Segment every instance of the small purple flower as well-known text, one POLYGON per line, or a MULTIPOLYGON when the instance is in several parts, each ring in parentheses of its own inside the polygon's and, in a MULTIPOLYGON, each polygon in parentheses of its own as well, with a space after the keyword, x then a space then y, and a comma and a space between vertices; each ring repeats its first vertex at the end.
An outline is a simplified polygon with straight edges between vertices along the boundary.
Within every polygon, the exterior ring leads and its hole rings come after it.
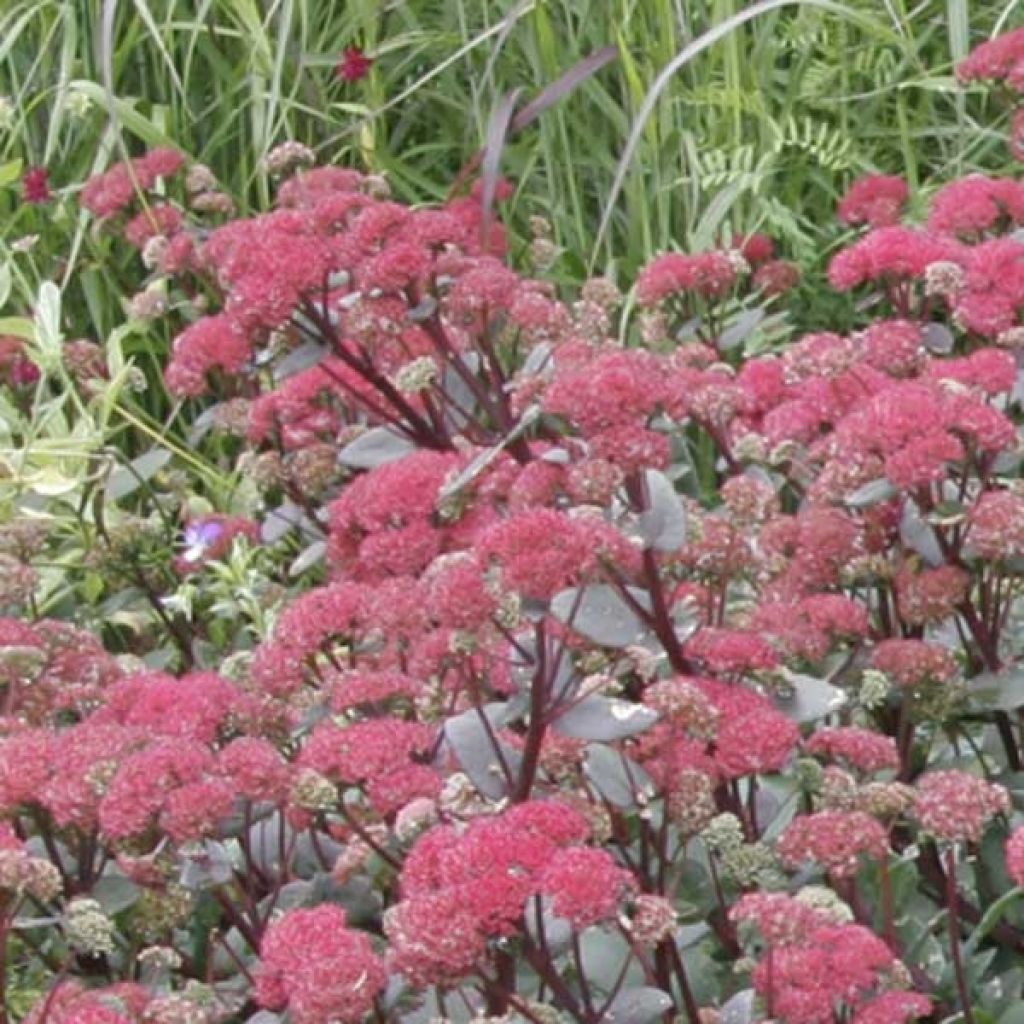
POLYGON ((183 557, 186 562, 198 562, 210 548, 214 546, 224 533, 224 524, 214 519, 198 519, 188 523, 185 529, 184 538, 186 549, 183 557))

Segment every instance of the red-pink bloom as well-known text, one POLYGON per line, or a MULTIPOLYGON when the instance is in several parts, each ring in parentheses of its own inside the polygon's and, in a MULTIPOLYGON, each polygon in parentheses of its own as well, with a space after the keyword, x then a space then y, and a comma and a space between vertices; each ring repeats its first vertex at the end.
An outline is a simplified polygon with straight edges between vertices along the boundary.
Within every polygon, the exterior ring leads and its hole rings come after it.
POLYGON ((854 181, 840 202, 838 208, 838 218, 850 225, 866 223, 875 228, 896 224, 899 220, 902 208, 908 196, 908 185, 902 177, 877 174, 862 177, 854 181))
POLYGON ((989 783, 960 770, 929 772, 917 781, 913 813, 923 829, 938 839, 954 842, 958 841, 979 842, 988 821, 997 815, 1008 813, 1010 809, 1009 795, 1004 787, 989 783))
POLYGON ((911 1020, 930 1015, 934 1005, 929 997, 920 993, 894 990, 882 993, 863 1005, 852 1019, 851 1024, 904 1024, 911 1020))
POLYGON ((1004 80, 1014 90, 1024 93, 1024 27, 999 36, 976 47, 956 68, 957 77, 962 82, 981 80, 1004 80))
POLYGON ((279 697, 292 693, 301 687, 306 678, 309 657, 329 647, 332 642, 352 642, 359 636, 367 621, 368 591, 362 585, 346 582, 313 589, 296 599, 281 613, 272 636, 255 650, 250 676, 257 690, 279 697))
POLYGON ((655 305, 675 295, 690 292, 708 298, 715 298, 728 292, 736 282, 738 276, 736 262, 726 252, 715 250, 696 254, 666 253, 655 258, 641 270, 636 282, 636 300, 642 306, 655 305))
POLYGON ((897 320, 887 320, 877 322, 868 327, 859 337, 864 349, 864 358, 873 367, 895 376, 908 376, 918 369, 923 359, 922 332, 920 325, 909 321, 897 320))
POLYGON ((959 439, 944 431, 937 430, 933 433, 913 438, 898 450, 888 455, 884 463, 885 476, 897 487, 908 490, 938 482, 945 478, 949 470, 949 463, 961 460, 965 454, 963 446, 959 439))
POLYGON ((966 571, 955 566, 942 566, 915 572, 904 566, 895 577, 895 589, 900 617, 909 624, 922 625, 941 622, 950 617, 959 603, 966 597, 970 583, 970 576, 966 571))
POLYGON ((696 633, 686 644, 686 654, 704 664, 710 672, 726 674, 741 674, 773 668, 779 664, 778 655, 769 643, 756 633, 738 630, 705 627, 696 633))
POLYGON ((145 209, 129 221, 124 227, 124 238, 134 247, 141 250, 150 239, 159 236, 171 237, 181 229, 183 218, 181 211, 170 203, 157 203, 145 209))
POLYGON ((52 759, 54 755, 54 735, 49 730, 29 729, 0 740, 0 809, 9 814, 24 804, 35 802, 52 769, 52 759))
POLYGON ((788 717, 769 707, 754 713, 727 717, 715 735, 714 762, 726 778, 780 772, 789 761, 799 740, 799 729, 788 717))
POLYGON ((115 723, 142 728, 151 736, 181 737, 203 743, 211 743, 226 724, 230 715, 241 707, 242 694, 235 684, 212 672, 193 673, 177 678, 165 673, 149 672, 124 678, 108 690, 104 706, 93 715, 91 720, 96 723, 115 723))
POLYGON ((772 260, 775 253, 775 243, 770 237, 761 233, 752 233, 748 235, 735 235, 732 240, 732 248, 739 250, 746 261, 752 268, 772 260))
POLYGON ((108 839, 115 840, 141 836, 150 829, 165 806, 169 796, 175 789, 203 780, 213 766, 213 756, 207 747, 187 740, 160 740, 133 754, 121 762, 103 797, 99 811, 100 829, 108 839))
POLYGON ((952 680, 957 671, 956 661, 951 651, 945 647, 919 640, 894 638, 883 641, 877 645, 871 656, 872 667, 884 673, 902 687, 913 689, 928 683, 943 683, 952 680))
POLYGON ((57 732, 52 739, 52 768, 48 779, 38 787, 37 800, 50 814, 57 826, 78 828, 84 832, 96 828, 104 787, 96 781, 113 775, 119 764, 146 744, 148 737, 143 729, 110 723, 102 724, 92 716, 83 722, 57 732))
POLYGON ((462 905, 457 890, 446 891, 426 894, 394 904, 384 913, 383 928, 389 941, 388 966, 391 971, 401 974, 410 984, 420 987, 436 984, 452 984, 468 974, 486 954, 487 938, 478 928, 473 914, 462 905))
POLYGON ((1010 150, 1012 155, 1018 160, 1024 160, 1024 106, 1016 110, 1013 115, 1011 120, 1010 143, 1010 150))
POLYGON ((891 737, 863 728, 849 726, 817 729, 804 745, 807 753, 840 762, 860 772, 870 774, 883 770, 895 770, 900 764, 895 742, 891 737))
POLYGON ((142 186, 149 189, 156 183, 157 179, 170 177, 177 173, 185 163, 185 156, 179 151, 170 147, 157 147, 132 162, 142 186))
POLYGON ((986 491, 979 498, 969 513, 968 519, 970 526, 968 535, 970 547, 982 558, 995 560, 1024 556, 1024 496, 1014 491, 986 491))
POLYGON ((141 985, 125 982, 101 988, 88 989, 76 980, 59 980, 51 990, 42 995, 24 1020, 22 1024, 136 1024, 152 998, 152 993, 141 985))
POLYGON ((749 925, 756 928, 764 942, 773 947, 796 945, 804 941, 810 932, 831 923, 825 913, 785 893, 777 892, 756 891, 742 894, 729 912, 730 919, 740 925, 749 925))
POLYGON ((886 944, 864 926, 849 924, 820 927, 806 935, 804 944, 773 948, 759 963, 753 973, 754 989, 771 1005, 774 1016, 789 1024, 833 1024, 840 1004, 856 1009, 872 995, 894 963, 894 957, 886 944))
POLYGON ((337 65, 335 71, 337 76, 347 82, 356 82, 367 76, 373 63, 374 59, 365 55, 359 47, 350 46, 345 49, 341 60, 337 65))
POLYGON ((1024 827, 1018 827, 1007 840, 1005 846, 1005 856, 1007 872, 1014 884, 1018 886, 1024 886, 1024 827))
POLYGON ((950 299, 956 319, 965 328, 987 337, 995 337, 1018 324, 1018 309, 1024 306, 1024 244, 1011 236, 992 238, 970 248, 959 258, 964 270, 962 285, 950 299))
POLYGON ((622 566, 630 566, 636 563, 636 553, 625 537, 609 524, 597 518, 572 518, 564 512, 548 509, 534 509, 521 512, 484 530, 475 548, 483 562, 494 561, 500 567, 503 586, 526 596, 546 600, 559 590, 597 574, 603 558, 622 566))
POLYGON ((267 740, 255 737, 238 737, 225 746, 218 755, 217 769, 227 779, 238 794, 254 801, 266 801, 278 803, 284 800, 289 790, 292 772, 288 763, 277 749, 267 740))
POLYGON ((851 877, 859 870, 862 856, 879 861, 888 855, 889 846, 885 830, 872 816, 859 811, 821 811, 813 814, 796 816, 778 841, 777 850, 784 864, 795 869, 807 861, 815 862, 837 878, 851 877))
POLYGON ((405 860, 400 881, 403 901, 385 917, 385 929, 392 941, 397 968, 411 977, 438 979, 466 971, 480 954, 485 938, 513 934, 519 924, 527 899, 537 894, 543 873, 560 849, 583 840, 590 832, 584 816, 560 801, 531 801, 515 806, 494 817, 477 819, 461 834, 450 826, 438 826, 421 836, 405 860), (440 905, 446 908, 446 920, 451 914, 450 929, 444 933, 431 925, 418 935, 413 922, 422 924, 440 905))
POLYGON ((933 263, 955 261, 960 252, 960 247, 955 241, 927 232, 900 226, 875 228, 851 246, 842 250, 833 257, 828 270, 829 281, 838 291, 846 291, 866 282, 889 282, 913 278, 922 278, 928 266, 933 263))
POLYGON ((576 428, 587 434, 633 424, 644 426, 665 398, 664 369, 656 355, 640 350, 604 350, 595 348, 586 350, 584 357, 570 362, 571 350, 555 354, 555 374, 543 397, 544 412, 565 418, 576 428))
POLYGON ((259 964, 256 970, 255 996, 258 1003, 272 1010, 286 1010, 296 1024, 356 1024, 372 1011, 375 998, 387 984, 387 973, 384 962, 374 951, 367 934, 349 927, 344 910, 335 904, 325 903, 315 907, 292 910, 270 924, 261 943, 259 964))
POLYGON ((235 374, 244 368, 251 355, 250 342, 235 320, 223 313, 202 318, 185 329, 174 341, 171 359, 165 370, 165 380, 170 391, 177 395, 191 397, 203 394, 208 389, 208 374, 217 371, 235 374))
POLYGON ((168 795, 159 818, 159 826, 173 842, 180 843, 197 840, 213 834, 220 822, 230 816, 235 806, 235 790, 226 780, 215 778, 209 778, 189 783, 171 791, 168 795))
POLYGON ((1014 226, 1024 221, 1024 184, 1006 177, 998 179, 979 174, 972 174, 943 186, 932 199, 928 225, 931 230, 964 236, 976 236, 993 229, 1014 226))
POLYGON ((25 202, 35 205, 46 204, 52 197, 49 186, 47 169, 42 167, 32 167, 25 171, 22 178, 22 194, 25 202))
POLYGON ((1001 349, 988 347, 979 349, 967 356, 959 358, 936 359, 930 362, 924 375, 927 379, 955 381, 988 395, 993 396, 1012 391, 1016 383, 1018 371, 1015 360, 1011 353, 1001 349))
POLYGON ((636 887, 631 874, 616 864, 613 858, 604 850, 585 847, 571 847, 557 852, 540 874, 539 889, 542 894, 550 898, 553 912, 568 921, 575 929, 582 929, 614 917, 623 898, 636 887))
POLYGON ((330 685, 332 710, 341 713, 362 706, 382 706, 391 701, 411 702, 424 687, 423 683, 412 677, 396 671, 371 671, 358 669, 330 674, 324 682, 330 685))
POLYGON ((771 260, 758 267, 754 273, 752 279, 754 286, 759 289, 767 296, 779 295, 791 290, 800 282, 801 275, 800 268, 794 263, 783 260, 771 260))
POLYGON ((130 204, 138 189, 145 190, 151 189, 159 177, 169 177, 178 171, 184 162, 184 158, 180 152, 169 148, 158 148, 139 158, 117 164, 102 174, 91 177, 83 187, 80 198, 83 207, 99 217, 110 217, 130 204))

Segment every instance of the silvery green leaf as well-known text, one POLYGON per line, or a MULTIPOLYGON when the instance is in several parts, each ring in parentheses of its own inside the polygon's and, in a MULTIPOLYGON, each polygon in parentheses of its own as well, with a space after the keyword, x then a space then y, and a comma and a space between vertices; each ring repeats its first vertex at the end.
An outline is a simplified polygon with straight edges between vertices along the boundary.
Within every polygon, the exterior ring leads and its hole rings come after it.
POLYGON ((508 793, 508 776, 513 780, 517 777, 522 759, 519 753, 495 736, 504 710, 501 705, 489 705, 479 709, 472 708, 446 721, 444 728, 445 737, 465 773, 480 793, 490 799, 500 799, 508 793), (481 715, 486 715, 489 725, 482 721, 481 715))
POLYGON ((555 447, 549 449, 539 456, 540 460, 551 464, 568 464, 571 459, 570 453, 565 448, 559 447, 555 447))
POLYGON ((887 478, 878 478, 867 483, 856 489, 845 497, 844 503, 851 508, 866 508, 888 500, 898 493, 897 489, 887 478))
POLYGON ((477 454, 459 474, 441 488, 438 493, 438 500, 443 501, 459 492, 480 475, 491 463, 495 461, 507 445, 526 432, 529 428, 540 416, 540 407, 534 404, 525 410, 517 423, 498 444, 484 449, 477 454))
POLYGON ((165 448, 153 447, 148 451, 134 459, 126 466, 120 466, 111 473, 105 488, 106 501, 115 502, 132 493, 162 469, 172 459, 172 453, 165 448))
POLYGON ((848 699, 845 691, 826 681, 809 676, 786 671, 783 676, 793 691, 789 695, 776 697, 776 703, 780 710, 796 723, 805 723, 815 721, 842 708, 848 699))
POLYGON ((678 550, 685 542, 687 531, 687 519, 685 507, 668 478, 663 473, 649 468, 644 474, 647 494, 648 508, 638 516, 637 526, 640 537, 644 540, 646 547, 659 551, 669 552, 678 550))
POLYGON ((441 488, 438 493, 438 500, 443 501, 459 492, 474 480, 490 465, 499 457, 503 449, 504 444, 498 444, 484 449, 477 453, 461 471, 441 488))
POLYGON ((987 672, 970 679, 969 688, 971 703, 975 708, 985 711, 1013 711, 1024 706, 1024 668, 1014 668, 997 673, 987 672))
POLYGON ((276 893, 273 897, 274 910, 285 911, 291 910, 301 907, 311 905, 314 886, 312 881, 307 879, 301 879, 286 883, 276 893))
POLYGON ((717 347, 719 351, 727 351, 742 344, 762 322, 765 316, 765 311, 760 306, 743 311, 717 339, 717 347))
POLYGON ((216 405, 208 407, 193 420, 188 433, 189 446, 196 447, 200 442, 213 427, 215 423, 216 414, 221 407, 222 403, 217 403, 216 405))
POLYGON ((249 854, 255 867, 268 878, 273 879, 281 873, 281 851, 292 849, 293 831, 283 819, 280 811, 276 811, 271 815, 249 826, 248 843, 249 854))
POLYGON ((703 621, 695 603, 690 598, 676 603, 672 609, 671 614, 675 634, 678 640, 683 643, 696 633, 701 626, 703 621))
POLYGON ((659 717, 657 713, 643 705, 623 699, 592 694, 583 698, 558 715, 552 722, 553 729, 562 735, 577 739, 609 742, 638 734, 653 726, 659 717))
POLYGON ((991 466, 992 473, 998 475, 1011 475, 1016 473, 1022 462, 1022 457, 1019 450, 999 452, 993 460, 991 466))
POLYGON ((233 876, 233 866, 227 849, 223 843, 211 840, 204 841, 182 849, 181 854, 182 866, 179 881, 184 888, 194 891, 214 887, 228 882, 233 876))
POLYGON ((350 468, 369 469, 398 460, 416 450, 416 445, 404 436, 387 427, 375 427, 361 434, 343 448, 337 457, 339 463, 350 468))
POLYGON ((301 329, 305 333, 309 335, 318 336, 320 328, 309 316, 300 311, 296 310, 291 314, 291 322, 301 329))
POLYGON ((546 343, 540 343, 531 348, 518 374, 523 377, 530 377, 548 371, 552 368, 551 363, 551 346, 546 343))
POLYGON ((319 870, 313 879, 312 905, 318 905, 325 902, 335 903, 343 906, 350 924, 354 926, 369 925, 379 920, 382 907, 382 898, 380 893, 374 886, 370 878, 358 875, 343 884, 334 879, 328 871, 319 870))
POLYGON ((40 287, 37 299, 35 313, 36 340, 43 369, 52 370, 60 365, 63 335, 60 328, 61 308, 61 294, 58 286, 51 281, 45 281, 40 287))
POLYGON ((627 942, 621 935, 609 930, 592 928, 579 935, 580 949, 584 976, 606 991, 610 989, 628 959, 633 955, 627 942))
POLYGON ((908 548, 918 553, 928 566, 935 567, 943 565, 945 560, 932 526, 924 521, 914 500, 907 500, 904 504, 899 528, 901 542, 908 548))
POLYGON ((697 923, 679 926, 674 935, 676 946, 681 950, 694 946, 708 936, 711 931, 710 926, 701 920, 697 923))
POLYGON ((924 328, 922 338, 923 345, 930 351, 937 354, 947 354, 953 350, 955 342, 954 336, 947 325, 936 322, 930 322, 924 328))
POLYGON ((646 985, 621 991, 615 998, 603 1017, 607 1024, 650 1024, 673 1006, 673 1001, 669 994, 661 990, 646 985))
POLYGON ((526 930, 536 944, 541 942, 541 929, 543 929, 543 940, 544 946, 551 956, 556 957, 567 950, 571 943, 573 930, 571 924, 563 918, 558 917, 552 912, 547 900, 542 900, 540 926, 538 927, 536 911, 532 904, 528 904, 525 916, 526 930))
POLYGON ((756 995, 753 989, 745 989, 736 993, 721 1006, 719 1024, 750 1024, 755 1018, 756 995))
MULTIPOLYGON (((609 647, 624 647, 640 642, 649 631, 635 611, 629 606, 615 587, 603 584, 596 584, 581 588, 570 588, 557 593, 551 601, 550 610, 555 617, 575 631, 601 645, 609 647)), ((650 609, 649 596, 637 588, 629 588, 630 595, 646 610, 650 609)))
POLYGON ((268 511, 261 525, 261 540, 267 544, 272 544, 284 537, 294 529, 310 522, 303 509, 289 500, 287 500, 280 505, 268 511))
POLYGON ((6 261, 0 264, 0 309, 6 304, 10 295, 12 282, 12 275, 10 263, 6 261))
POLYGON ((330 352, 329 346, 313 340, 303 343, 291 351, 274 367, 273 376, 275 383, 279 383, 290 377, 315 366, 329 356, 330 352))
POLYGON ((327 547, 326 542, 318 539, 306 547, 291 563, 288 570, 289 576, 294 577, 300 575, 314 565, 323 560, 327 547))
POLYGON ((108 866, 101 877, 94 883, 90 891, 90 896, 99 903, 106 915, 112 916, 135 904, 141 896, 141 889, 114 865, 113 870, 108 866))
POLYGON ((618 751, 600 743, 590 743, 585 750, 584 773, 603 798, 614 805, 627 809, 634 809, 638 804, 637 795, 654 795, 653 783, 643 768, 618 751))
POLYGON ((697 332, 703 325, 703 317, 697 316, 686 321, 681 325, 676 333, 676 340, 683 341, 696 337, 697 332))
MULTIPOLYGON (((476 399, 469 385, 461 374, 452 365, 445 365, 441 380, 441 388, 447 399, 445 410, 445 418, 455 430, 462 430, 471 417, 476 406, 476 399)), ((474 377, 479 372, 480 364, 479 352, 467 351, 458 357, 464 370, 474 377)))
POLYGON ((407 319, 414 323, 419 323, 427 320, 436 313, 438 306, 437 300, 432 295, 426 295, 417 305, 409 310, 406 315, 407 319))
POLYGON ((283 1020, 283 1015, 266 1010, 259 1010, 254 1014, 247 1018, 245 1024, 280 1024, 283 1020))

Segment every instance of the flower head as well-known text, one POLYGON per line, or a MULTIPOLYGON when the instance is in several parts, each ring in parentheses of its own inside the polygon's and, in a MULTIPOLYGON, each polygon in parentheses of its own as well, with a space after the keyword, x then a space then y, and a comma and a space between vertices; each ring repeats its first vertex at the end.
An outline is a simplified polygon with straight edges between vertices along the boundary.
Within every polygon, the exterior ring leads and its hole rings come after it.
POLYGON ((1009 794, 1002 786, 991 784, 961 771, 949 770, 928 773, 919 780, 913 812, 922 828, 937 838, 953 842, 960 840, 978 842, 988 821, 997 814, 1009 812, 1009 794))
POLYGON ((33 167, 25 171, 22 179, 23 197, 26 202, 36 205, 46 204, 52 197, 48 181, 48 171, 42 167, 33 167))
POLYGON ((351 46, 345 49, 341 59, 336 67, 336 76, 347 82, 356 82, 367 76, 375 59, 368 57, 359 47, 351 46))

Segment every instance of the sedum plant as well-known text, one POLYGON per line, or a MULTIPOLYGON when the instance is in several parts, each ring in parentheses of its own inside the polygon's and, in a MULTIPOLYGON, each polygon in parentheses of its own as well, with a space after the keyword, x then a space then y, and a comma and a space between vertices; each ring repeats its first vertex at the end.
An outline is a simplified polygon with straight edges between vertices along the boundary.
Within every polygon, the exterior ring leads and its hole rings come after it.
MULTIPOLYGON (((792 1024, 891 1024, 921 1018, 1012 1022, 1022 989, 1021 646, 1024 497, 1020 483, 1024 191, 1017 180, 969 176, 937 191, 921 224, 905 217, 906 183, 878 175, 855 183, 839 210, 851 233, 827 270, 833 289, 854 294, 864 323, 848 335, 822 330, 777 347, 772 326, 798 274, 764 236, 731 239, 706 252, 657 255, 624 295, 609 278, 591 278, 573 301, 510 266, 497 209, 505 190, 490 170, 470 195, 422 209, 393 202, 380 178, 315 166, 301 145, 271 155, 279 183, 271 212, 239 220, 203 169, 165 150, 116 166, 84 186, 83 205, 138 251, 151 276, 136 313, 184 316, 164 379, 194 414, 194 435, 227 434, 261 503, 258 523, 212 511, 189 518, 175 568, 192 588, 156 605, 177 612, 195 598, 250 625, 213 645, 200 643, 202 623, 174 632, 179 675, 115 658, 83 630, 33 615, 0 621, 5 682, 0 763, 0 943, 32 968, 32 1024, 489 1020, 539 1022, 777 1020, 792 1024), (260 569, 253 547, 289 546, 294 583, 272 613, 223 592, 260 569)), ((1017 31, 974 53, 962 76, 1017 80, 1024 35, 1017 31)))

